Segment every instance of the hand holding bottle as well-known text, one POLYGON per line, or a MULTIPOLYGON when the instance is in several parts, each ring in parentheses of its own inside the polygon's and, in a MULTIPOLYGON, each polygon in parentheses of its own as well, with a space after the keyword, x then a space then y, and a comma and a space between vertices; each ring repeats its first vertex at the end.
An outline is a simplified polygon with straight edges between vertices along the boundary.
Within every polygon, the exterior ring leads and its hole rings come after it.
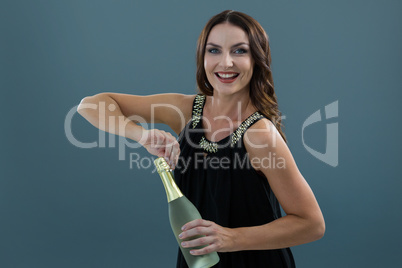
POLYGON ((207 254, 213 252, 225 252, 236 251, 235 247, 236 229, 234 229, 223 227, 211 221, 201 219, 197 219, 192 221, 185 224, 182 228, 183 233, 179 234, 179 239, 185 240, 194 237, 198 237, 198 238, 182 242, 181 244, 183 248, 203 247, 198 249, 194 249, 189 252, 193 255, 202 255, 207 254))
POLYGON ((180 153, 180 149, 179 144, 174 136, 168 132, 162 130, 156 129, 152 129, 148 130, 144 130, 141 138, 138 142, 151 154, 160 157, 164 157, 168 163, 172 170, 174 169, 178 161, 180 153))

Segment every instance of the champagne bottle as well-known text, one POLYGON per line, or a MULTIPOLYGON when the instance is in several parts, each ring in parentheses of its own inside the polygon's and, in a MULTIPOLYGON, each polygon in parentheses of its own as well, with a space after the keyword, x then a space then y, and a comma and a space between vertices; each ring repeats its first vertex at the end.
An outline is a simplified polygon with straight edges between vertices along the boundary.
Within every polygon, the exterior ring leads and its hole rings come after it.
POLYGON ((155 165, 164 185, 166 191, 168 203, 170 224, 179 246, 189 268, 206 268, 211 267, 219 262, 219 255, 215 252, 203 255, 197 255, 197 256, 190 254, 190 250, 196 248, 196 249, 204 247, 184 248, 180 245, 182 241, 197 239, 197 236, 186 239, 181 239, 177 236, 182 232, 181 227, 185 224, 196 219, 201 219, 201 215, 196 208, 182 193, 176 184, 173 176, 172 171, 166 161, 163 157, 159 157, 154 162, 155 165))

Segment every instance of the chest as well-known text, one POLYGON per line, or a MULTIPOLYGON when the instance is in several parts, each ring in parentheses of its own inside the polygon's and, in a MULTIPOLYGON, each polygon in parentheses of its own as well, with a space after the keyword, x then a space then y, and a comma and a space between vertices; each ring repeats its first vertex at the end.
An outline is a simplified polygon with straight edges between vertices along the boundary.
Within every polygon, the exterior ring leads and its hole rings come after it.
POLYGON ((201 121, 201 126, 203 130, 205 138, 210 141, 213 142, 218 142, 228 137, 229 136, 239 127, 240 123, 239 121, 234 121, 229 119, 229 118, 222 120, 222 117, 218 120, 209 118, 205 116, 204 116, 201 121))

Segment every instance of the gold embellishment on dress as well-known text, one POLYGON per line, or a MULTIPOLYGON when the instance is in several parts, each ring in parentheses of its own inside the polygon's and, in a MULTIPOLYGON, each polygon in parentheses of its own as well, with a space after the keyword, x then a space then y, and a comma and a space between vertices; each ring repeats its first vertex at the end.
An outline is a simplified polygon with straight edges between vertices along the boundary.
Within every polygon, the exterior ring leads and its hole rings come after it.
POLYGON ((208 139, 207 141, 203 135, 199 143, 200 147, 204 149, 206 152, 213 153, 217 152, 218 146, 219 145, 215 142, 209 142, 208 139))
POLYGON ((233 147, 241 137, 244 133, 247 128, 255 121, 260 118, 264 116, 257 111, 248 118, 243 122, 241 124, 238 128, 231 136, 231 147, 233 147))
POLYGON ((193 111, 192 124, 192 128, 195 128, 199 122, 201 118, 201 113, 206 96, 204 95, 197 95, 195 98, 195 103, 193 111))
MULTIPOLYGON (((249 126, 255 121, 260 118, 264 116, 257 111, 240 124, 240 125, 235 132, 230 135, 231 141, 231 142, 230 146, 233 147, 240 139, 249 126)), ((203 135, 199 143, 200 147, 204 149, 204 151, 205 151, 209 153, 214 153, 218 151, 218 143, 214 142, 211 142, 206 139, 203 135)))

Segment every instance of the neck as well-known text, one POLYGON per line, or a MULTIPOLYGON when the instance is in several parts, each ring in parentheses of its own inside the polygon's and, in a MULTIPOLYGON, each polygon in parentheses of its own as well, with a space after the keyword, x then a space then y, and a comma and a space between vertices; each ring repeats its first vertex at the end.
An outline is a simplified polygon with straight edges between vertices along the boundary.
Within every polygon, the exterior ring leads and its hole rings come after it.
POLYGON ((209 112, 208 114, 213 117, 217 117, 222 116, 225 121, 229 118, 234 121, 242 121, 251 114, 257 110, 252 104, 251 100, 247 91, 244 92, 240 92, 236 94, 228 95, 216 94, 214 91, 214 95, 210 97, 210 101, 208 107, 209 112))

